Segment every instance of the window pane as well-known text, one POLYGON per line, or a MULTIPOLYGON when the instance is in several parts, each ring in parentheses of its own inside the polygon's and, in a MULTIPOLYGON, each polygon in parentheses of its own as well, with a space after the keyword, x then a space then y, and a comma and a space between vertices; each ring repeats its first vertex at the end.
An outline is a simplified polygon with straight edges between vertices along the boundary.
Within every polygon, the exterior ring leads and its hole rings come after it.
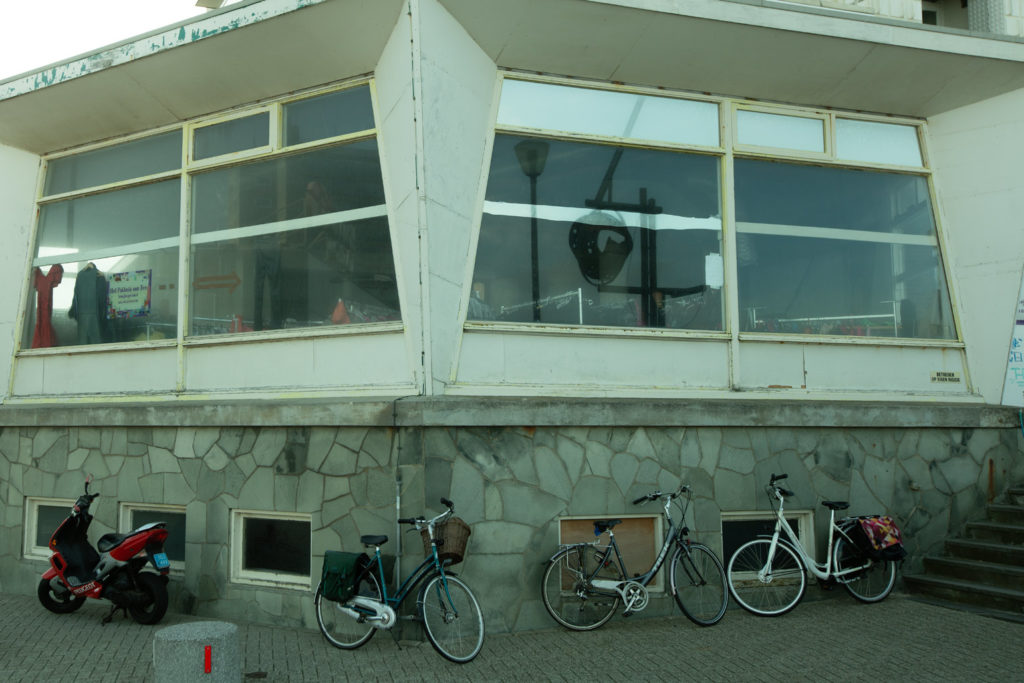
POLYGON ((718 105, 713 103, 529 82, 506 79, 503 83, 498 119, 499 124, 566 131, 606 136, 714 146, 719 146, 718 105))
POLYGON ((254 115, 196 129, 194 133, 193 156, 198 160, 265 146, 269 144, 269 112, 264 112, 254 115))
POLYGON ((367 140, 351 144, 199 174, 193 179, 193 233, 203 233, 247 226, 259 225, 335 212, 384 204, 383 184, 376 140, 367 140))
POLYGON ((364 86, 285 104, 284 109, 284 145, 294 145, 374 128, 374 121, 369 86, 364 86))
POLYGON ((165 239, 177 242, 179 230, 180 179, 165 181, 48 204, 40 207, 37 258, 63 254, 80 254, 88 259, 104 256, 112 249, 116 252, 120 247, 165 239))
POLYGON ((306 521, 260 518, 245 518, 243 524, 243 569, 251 571, 264 571, 308 576, 310 572, 310 523, 306 521))
POLYGON ((181 146, 182 134, 180 129, 174 131, 49 161, 47 167, 44 195, 51 195, 145 176, 181 168, 181 146))
POLYGON ((824 152, 824 123, 822 119, 773 114, 744 110, 738 110, 737 114, 738 140, 739 144, 814 152, 824 152))
POLYGON ((58 527, 70 513, 71 505, 36 505, 37 517, 36 524, 35 545, 41 547, 47 547, 51 537, 58 527))
POLYGON ((201 335, 260 330, 376 322, 401 319, 389 231, 386 217, 370 219, 198 244, 193 246, 193 278, 191 334, 201 335))
POLYGON ((909 166, 922 166, 922 161, 916 127, 912 126, 837 118, 836 140, 838 159, 885 163, 909 166))
POLYGON ((178 247, 109 257, 87 262, 68 262, 34 269, 32 283, 36 293, 29 300, 23 344, 24 348, 37 348, 135 341, 148 341, 176 337, 177 305, 178 247))
POLYGON ((721 231, 718 157, 496 135, 477 255, 469 320, 479 320, 716 330, 722 329, 721 231), (546 151, 545 163, 532 182, 519 161, 531 147, 546 151))
POLYGON ((165 544, 165 551, 171 561, 185 562, 186 516, 181 512, 133 509, 131 513, 131 526, 133 530, 145 524, 156 522, 165 522, 168 534, 165 544))
POLYGON ((840 335, 952 339, 956 338, 925 178, 916 176, 737 159, 735 166, 736 179, 737 245, 741 330, 840 335))

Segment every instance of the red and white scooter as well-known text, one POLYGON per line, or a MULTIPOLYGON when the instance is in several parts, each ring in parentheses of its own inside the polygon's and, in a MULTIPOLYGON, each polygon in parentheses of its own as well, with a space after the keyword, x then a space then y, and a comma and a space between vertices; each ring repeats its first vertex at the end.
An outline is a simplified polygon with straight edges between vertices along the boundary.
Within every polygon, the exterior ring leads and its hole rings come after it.
POLYGON ((38 597, 44 607, 55 613, 70 613, 80 608, 88 598, 107 599, 114 604, 103 622, 108 623, 117 609, 126 610, 137 623, 154 625, 163 618, 168 605, 167 578, 169 562, 163 546, 168 533, 163 522, 148 523, 127 534, 109 533, 101 536, 95 550, 87 539, 87 531, 93 517, 89 512, 90 505, 99 494, 89 494, 91 475, 85 480, 85 492, 75 503, 71 512, 52 535, 48 546, 53 552, 49 569, 43 574, 38 587, 38 597), (159 574, 141 570, 150 562, 159 574))

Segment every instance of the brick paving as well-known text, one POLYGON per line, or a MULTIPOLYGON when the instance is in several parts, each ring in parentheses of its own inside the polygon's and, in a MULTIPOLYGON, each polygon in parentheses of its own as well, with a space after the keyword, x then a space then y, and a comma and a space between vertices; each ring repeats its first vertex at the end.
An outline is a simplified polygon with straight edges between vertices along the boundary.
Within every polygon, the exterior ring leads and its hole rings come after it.
MULTIPOLYGON (((861 605, 842 593, 821 600, 805 601, 789 614, 776 618, 759 618, 733 608, 717 626, 699 629, 683 617, 614 619, 599 631, 578 634, 555 628, 519 634, 488 634, 479 658, 466 665, 449 664, 425 642, 395 642, 388 632, 379 633, 359 651, 341 651, 329 646, 318 632, 240 623, 244 680, 276 682, 333 681, 682 681, 797 681, 830 682, 894 680, 905 681, 1004 681, 1024 678, 1024 625, 925 604, 896 593, 878 605, 861 605)), ((143 627, 119 616, 106 626, 99 624, 107 609, 98 601, 70 615, 51 615, 31 596, 0 594, 0 679, 3 683, 56 682, 94 683, 153 681, 152 636, 161 627, 198 620, 191 616, 170 613, 157 627, 143 627)))

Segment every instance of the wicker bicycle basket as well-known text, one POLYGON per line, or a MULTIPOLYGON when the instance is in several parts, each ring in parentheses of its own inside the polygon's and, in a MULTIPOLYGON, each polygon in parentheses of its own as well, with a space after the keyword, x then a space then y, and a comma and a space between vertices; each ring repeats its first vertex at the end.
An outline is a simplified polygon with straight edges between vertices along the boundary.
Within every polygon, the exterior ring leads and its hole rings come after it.
MULTIPOLYGON (((469 525, 460 518, 454 516, 434 528, 435 539, 439 540, 438 549, 438 556, 441 562, 449 561, 449 564, 456 564, 463 561, 469 536, 471 532, 469 525)), ((431 553, 430 540, 427 530, 423 528, 421 535, 423 541, 425 556, 431 553)))

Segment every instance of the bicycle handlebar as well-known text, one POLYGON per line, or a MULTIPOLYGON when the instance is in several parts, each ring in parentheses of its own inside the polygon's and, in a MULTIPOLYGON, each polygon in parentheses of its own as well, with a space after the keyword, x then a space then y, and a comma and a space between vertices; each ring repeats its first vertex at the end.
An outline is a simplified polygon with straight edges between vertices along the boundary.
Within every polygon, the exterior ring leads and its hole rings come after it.
POLYGON ((448 499, 441 497, 440 502, 447 507, 447 510, 429 520, 422 516, 411 518, 400 518, 396 520, 400 524, 405 524, 414 525, 417 529, 421 529, 425 526, 432 526, 454 514, 454 503, 448 499))
POLYGON ((775 482, 783 480, 788 478, 788 474, 781 474, 777 475, 773 473, 771 476, 769 486, 783 496, 795 496, 794 492, 779 486, 777 486, 775 482))
POLYGON ((687 493, 691 490, 689 486, 685 485, 680 485, 679 489, 673 493, 664 493, 660 491, 655 491, 635 499, 632 504, 637 505, 667 496, 669 499, 673 499, 684 493, 687 493))

